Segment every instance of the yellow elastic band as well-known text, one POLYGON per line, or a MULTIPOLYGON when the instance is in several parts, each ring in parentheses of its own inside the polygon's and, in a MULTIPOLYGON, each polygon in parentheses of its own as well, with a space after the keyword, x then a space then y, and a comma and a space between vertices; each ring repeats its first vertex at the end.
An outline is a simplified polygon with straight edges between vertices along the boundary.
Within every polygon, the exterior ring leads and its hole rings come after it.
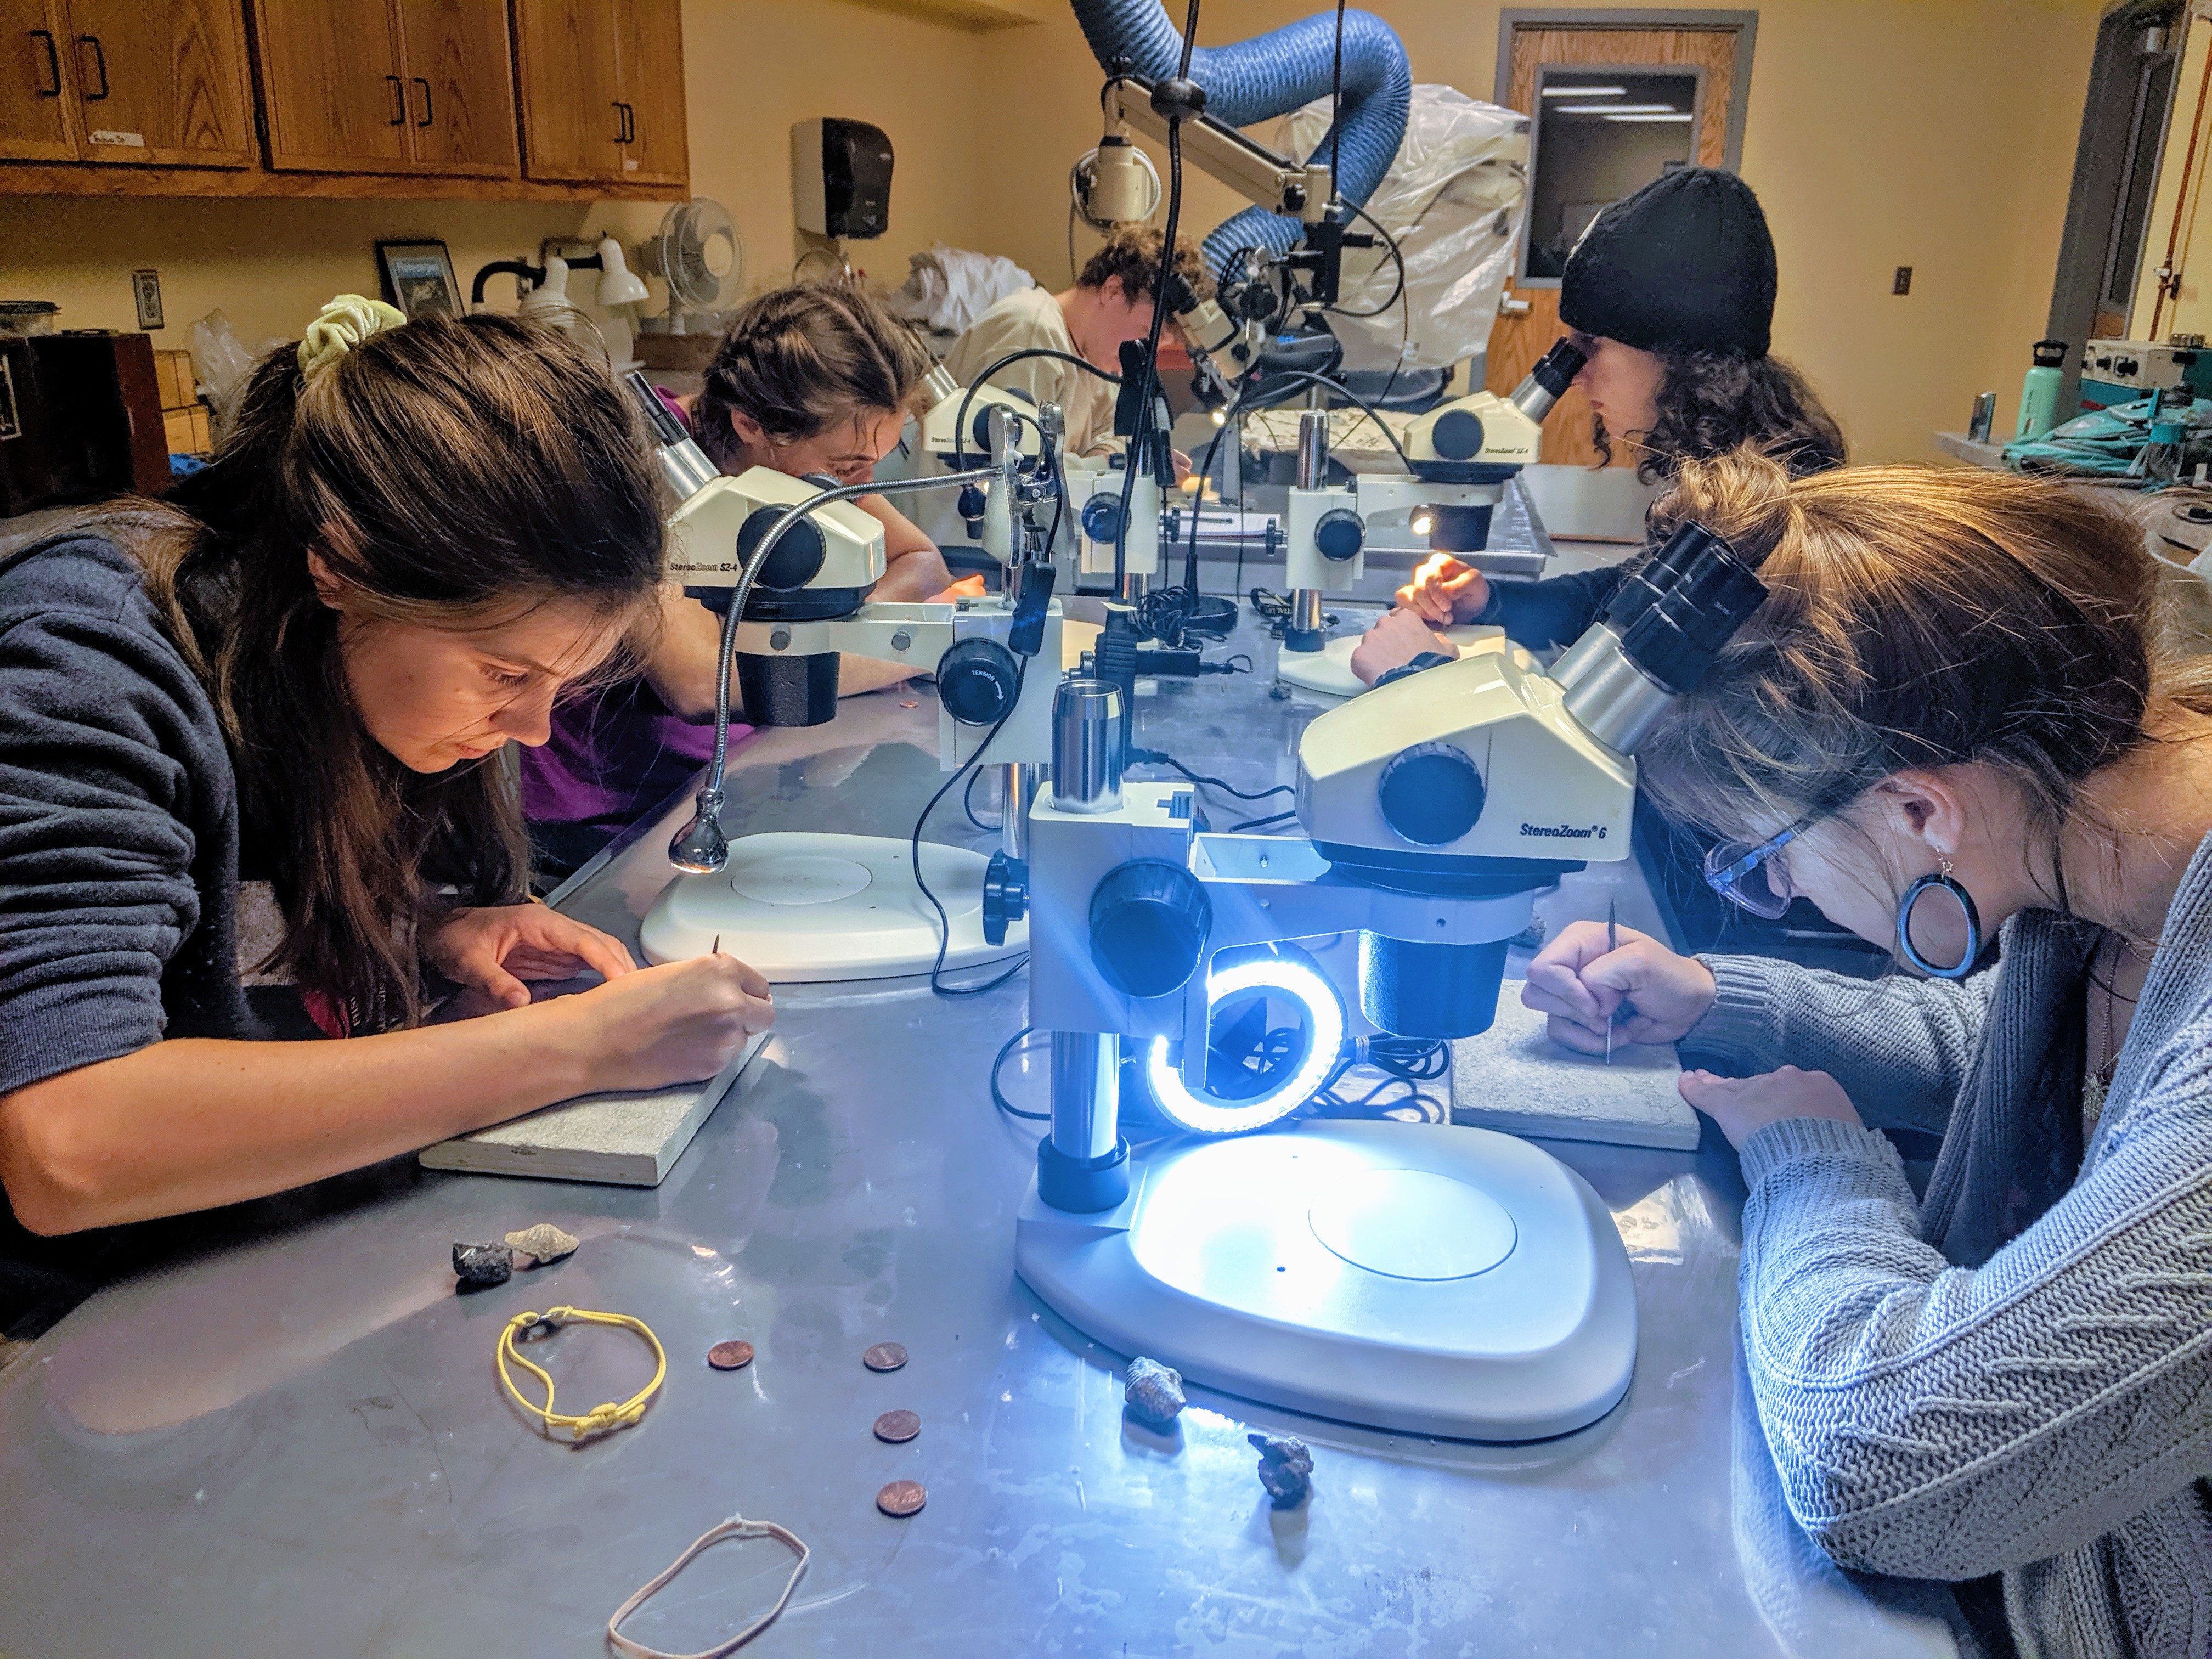
POLYGON ((634 1424, 641 1419, 647 1404, 665 1379, 667 1361, 659 1339, 641 1321, 629 1316, 563 1306, 519 1314, 504 1327, 495 1353, 495 1363, 502 1384, 518 1404, 544 1423, 549 1437, 561 1429, 568 1431, 575 1442, 634 1424), (555 1389, 551 1376, 520 1352, 515 1345, 520 1334, 541 1324, 556 1328, 566 1323, 592 1323, 630 1328, 644 1338, 656 1355, 656 1370, 649 1383, 625 1402, 601 1404, 582 1416, 556 1413, 553 1409, 555 1389), (536 1376, 544 1385, 548 1397, 542 1407, 523 1396, 507 1366, 510 1358, 536 1376))
POLYGON ((404 313, 389 304, 349 293, 336 296, 324 306, 317 319, 307 326, 296 352, 303 376, 311 380, 363 340, 388 328, 402 325, 409 320, 404 313))

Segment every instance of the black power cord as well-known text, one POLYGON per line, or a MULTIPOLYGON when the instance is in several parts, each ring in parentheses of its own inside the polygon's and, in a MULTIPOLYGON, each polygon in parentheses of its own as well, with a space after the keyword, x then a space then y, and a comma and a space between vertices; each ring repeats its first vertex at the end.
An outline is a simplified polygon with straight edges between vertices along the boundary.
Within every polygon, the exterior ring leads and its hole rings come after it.
POLYGON ((941 997, 961 998, 983 994, 1007 982, 1028 963, 1025 953, 1002 973, 976 986, 948 988, 940 979, 950 940, 949 915, 926 881, 921 869, 921 837, 926 821, 944 797, 969 774, 1018 708, 1030 658, 1018 658, 1015 689, 1006 708, 969 757, 933 794, 915 819, 910 836, 910 856, 915 884, 937 914, 940 940, 929 977, 932 992, 941 997))
POLYGON ((1243 791, 1218 778, 1197 773, 1181 761, 1162 750, 1133 748, 1127 752, 1130 762, 1166 765, 1194 783, 1215 788, 1239 800, 1256 802, 1279 795, 1295 794, 1295 787, 1290 785, 1278 785, 1254 793, 1243 791))
POLYGON ((999 1048, 990 1068, 988 1082, 991 1097, 995 1108, 1009 1117, 1029 1121, 1050 1122, 1051 1113, 1029 1111, 1014 1107, 1006 1098, 1001 1090, 1000 1079, 1006 1060, 1026 1038, 1036 1034, 1035 1026, 1024 1024, 999 1048))
POLYGON ((995 375, 1014 363, 1029 359, 1048 359, 1068 363, 1113 385, 1119 386, 1121 379, 1079 356, 1054 349, 1038 347, 1020 349, 1008 354, 993 362, 967 387, 958 410, 955 428, 955 448, 951 470, 965 471, 964 446, 969 415, 976 392, 995 375))

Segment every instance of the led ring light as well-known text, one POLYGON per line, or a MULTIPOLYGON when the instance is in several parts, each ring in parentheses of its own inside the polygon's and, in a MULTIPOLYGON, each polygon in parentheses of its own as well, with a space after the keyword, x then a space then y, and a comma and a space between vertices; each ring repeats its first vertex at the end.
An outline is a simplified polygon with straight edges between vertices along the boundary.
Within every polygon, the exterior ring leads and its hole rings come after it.
POLYGON ((1169 1056, 1169 1038, 1155 1038, 1148 1056, 1147 1078, 1155 1101, 1163 1114, 1182 1128, 1206 1134, 1227 1134, 1259 1128, 1284 1116, 1306 1101, 1322 1086, 1339 1057, 1345 1033, 1345 1015, 1335 989, 1317 971, 1296 961, 1260 957, 1209 975, 1207 985, 1208 1021, 1213 1007, 1226 997, 1244 991, 1264 988, 1287 996, 1304 1010, 1307 1034, 1306 1049, 1293 1073, 1261 1097, 1230 1101, 1190 1090, 1169 1056))

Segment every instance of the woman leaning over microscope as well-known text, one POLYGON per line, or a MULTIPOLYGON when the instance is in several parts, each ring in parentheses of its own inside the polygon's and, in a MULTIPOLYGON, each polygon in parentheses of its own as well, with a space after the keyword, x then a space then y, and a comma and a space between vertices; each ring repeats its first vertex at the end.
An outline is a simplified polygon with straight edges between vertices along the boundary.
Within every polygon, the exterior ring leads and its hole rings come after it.
POLYGON ((1660 516, 1705 524, 1759 567, 1771 597, 1638 753, 1662 807, 1718 836, 1710 879, 1740 904, 1772 913, 1796 895, 1920 969, 1868 984, 1755 957, 1677 957, 1656 939, 1577 923, 1539 953, 1525 994, 1563 1043, 1595 1052, 1616 1012, 1632 1041, 1677 1042, 1742 1075, 1686 1073, 1681 1091, 1739 1149, 1747 1188, 1741 1285, 1743 1344, 1765 1434, 1796 1519, 1842 1565, 1952 1583, 1996 1653, 2203 1658, 2212 1640, 2212 1558, 2205 1480, 2212 1461, 2212 670, 2163 660, 2154 642, 2155 569, 2134 530, 2062 488, 1967 470, 1859 469, 1794 481, 1771 459, 1688 465, 1660 516), (1887 1139, 1862 1125, 1948 1122, 1924 1200, 1916 1197, 1887 1139), (1997 966, 1969 973, 1988 931, 2002 941, 1997 966))
MULTIPOLYGON (((1560 283, 1559 315, 1588 357, 1575 382, 1593 405, 1598 451, 1608 461, 1617 442, 1636 451, 1638 476, 1648 483, 1671 479, 1686 461, 1727 453, 1747 443, 1767 452, 1801 476, 1843 464, 1846 449, 1839 429, 1799 372, 1768 352, 1778 280, 1775 247, 1756 195, 1732 173, 1687 167, 1666 175, 1604 210, 1571 252, 1560 283)), ((1628 568, 1626 563, 1526 583, 1489 584, 1479 570, 1442 553, 1424 562, 1354 655, 1352 668, 1368 681, 1424 652, 1453 653, 1431 629, 1465 624, 1500 624, 1512 639, 1535 649, 1570 643, 1591 624, 1628 568)))
POLYGON ((495 752, 544 741, 556 694, 599 667, 656 599, 663 540, 653 481, 633 415, 603 368, 555 331, 490 315, 415 321, 350 295, 257 368, 222 449, 167 499, 95 508, 0 568, 0 1174, 11 1213, 0 1224, 0 1320, 17 1333, 48 1322, 109 1273, 166 1247, 127 1224, 233 1204, 349 1170, 589 1090, 647 1088, 711 1075, 770 1014, 765 982, 726 957, 638 970, 617 941, 527 902, 523 829, 495 752), (606 984, 533 1006, 526 981, 592 969, 606 984), (434 999, 451 993, 501 1012, 428 1025, 434 999), (291 988, 247 997, 241 969, 273 969, 291 988), (261 1042, 289 1012, 300 1029, 349 1041, 261 1042), (269 937, 255 943, 252 896, 259 882, 273 902, 269 937))
MULTIPOLYGON (((729 324, 707 372, 703 393, 679 408, 702 447, 724 474, 735 477, 756 466, 848 484, 866 481, 896 446, 931 364, 913 331, 866 290, 848 286, 796 285, 763 294, 744 305, 729 324)), ((554 713, 551 741, 523 757, 523 797, 541 876, 571 872, 641 815, 688 784, 711 756, 720 618, 672 585, 662 593, 655 634, 642 654, 642 675, 564 702, 554 713)), ((878 600, 927 600, 948 589, 950 576, 935 543, 884 496, 870 494, 854 503, 884 526, 887 572, 872 592, 878 600)), ((911 676, 911 668, 849 657, 841 660, 840 695, 878 689, 911 676)), ((740 741, 751 728, 737 726, 732 736, 740 741)))

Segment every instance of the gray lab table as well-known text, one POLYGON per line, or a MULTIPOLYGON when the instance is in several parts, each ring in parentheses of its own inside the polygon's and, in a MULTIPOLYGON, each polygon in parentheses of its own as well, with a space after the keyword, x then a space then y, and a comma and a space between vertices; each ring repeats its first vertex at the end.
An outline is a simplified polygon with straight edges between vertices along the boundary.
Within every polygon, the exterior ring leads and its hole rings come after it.
MULTIPOLYGON (((1170 1438, 1124 1423, 1119 1357, 1048 1313, 1012 1274, 1013 1219, 1032 1168, 1036 1130, 993 1111, 984 1068, 1024 1016, 1022 981, 973 1001, 937 1001, 913 982, 785 991, 773 1042, 657 1191, 419 1173, 410 1164, 282 1229, 112 1287, 82 1306, 0 1376, 0 1650, 11 1656, 599 1655, 608 1613, 698 1534, 734 1510, 787 1524, 815 1553, 792 1606, 749 1653, 846 1656, 1259 1656, 1950 1654, 1946 1626, 1907 1589, 1845 1579, 1789 1522, 1736 1367, 1735 1301, 1741 1186, 1731 1154, 1711 1137, 1694 1155, 1556 1145, 1611 1206, 1633 1262, 1642 1334, 1631 1395, 1597 1425, 1547 1443, 1446 1443, 1320 1421, 1201 1390, 1170 1438), (562 1303, 641 1316, 668 1345, 670 1379, 641 1425, 578 1449, 548 1443, 501 1398, 491 1365, 496 1334, 513 1313, 562 1303), (542 1219, 583 1236, 576 1255, 483 1294, 455 1295, 447 1247, 542 1219), (1318 1466, 1308 1507, 1273 1513, 1255 1479, 1249 1426, 1304 1436, 1318 1466), (878 1513, 872 1495, 898 1477, 926 1483, 927 1507, 903 1522, 878 1513), (917 1440, 879 1444, 870 1424, 893 1407, 921 1414, 917 1440), (705 1350, 728 1337, 757 1346, 749 1370, 710 1371, 705 1350), (865 1370, 862 1349, 890 1339, 913 1356, 895 1375, 865 1370)), ((938 776, 929 694, 861 698, 829 727, 764 734, 739 750, 729 827, 902 832, 938 776)), ((1139 699, 1143 740, 1249 787, 1291 776, 1290 746, 1316 705, 1272 697, 1267 674, 1165 685, 1139 699)), ((626 1629, 664 1650, 705 1649, 767 1603, 789 1565, 776 1544, 720 1545, 626 1629)), ((625 1396, 645 1376, 643 1346, 628 1333, 575 1328, 550 1346, 568 1410, 625 1396)), ((668 874, 659 824, 576 887, 568 908, 627 933, 668 874)), ((1630 926, 1664 927, 1633 864, 1571 877, 1541 906, 1551 921, 1601 915, 1612 894, 1630 926)), ((1248 617, 1237 641, 1266 668, 1273 651, 1248 617)), ((1009 1068, 1017 1100, 1040 1103, 1040 1078, 1009 1068)), ((955 803, 935 829, 966 832, 955 803)))

